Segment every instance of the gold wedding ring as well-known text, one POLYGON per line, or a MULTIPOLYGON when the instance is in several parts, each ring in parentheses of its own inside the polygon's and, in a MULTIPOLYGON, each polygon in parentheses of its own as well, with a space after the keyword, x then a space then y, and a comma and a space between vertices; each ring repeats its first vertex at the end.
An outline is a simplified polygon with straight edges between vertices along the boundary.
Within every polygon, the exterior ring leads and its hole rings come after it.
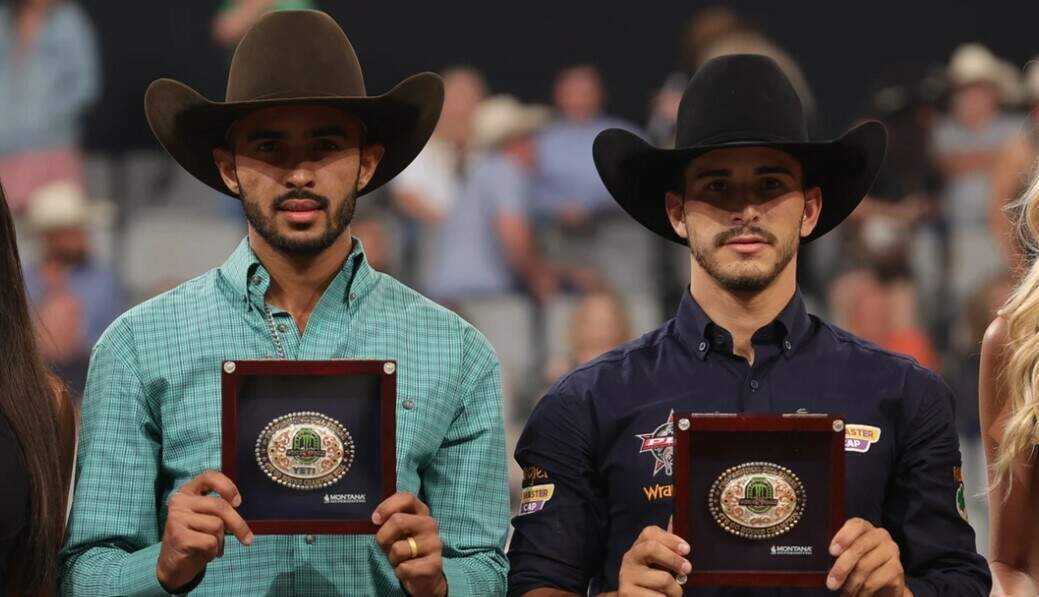
POLYGON ((413 537, 409 536, 407 539, 411 554, 411 560, 417 557, 419 553, 417 543, 413 537))

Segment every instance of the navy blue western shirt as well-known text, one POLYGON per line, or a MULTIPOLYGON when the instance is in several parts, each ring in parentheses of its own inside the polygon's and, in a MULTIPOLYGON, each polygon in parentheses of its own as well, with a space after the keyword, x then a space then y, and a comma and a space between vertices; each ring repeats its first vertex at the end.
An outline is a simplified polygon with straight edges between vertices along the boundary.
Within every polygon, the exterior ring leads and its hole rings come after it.
MULTIPOLYGON (((674 412, 827 412, 846 418, 846 517, 860 517, 890 532, 899 547, 909 586, 916 596, 989 595, 991 580, 986 561, 976 553, 974 533, 957 506, 960 460, 951 392, 937 376, 909 359, 883 350, 808 314, 798 292, 775 321, 753 334, 754 365, 733 354, 732 335, 711 321, 687 291, 676 316, 660 328, 581 367, 559 380, 537 405, 516 447, 516 459, 524 472, 524 493, 510 549, 510 595, 519 595, 538 587, 553 587, 584 595, 617 589, 620 561, 645 526, 666 526, 672 513, 672 421, 674 412)), ((824 589, 733 589, 689 587, 685 595, 714 596, 731 595, 794 596, 830 594, 824 589)))

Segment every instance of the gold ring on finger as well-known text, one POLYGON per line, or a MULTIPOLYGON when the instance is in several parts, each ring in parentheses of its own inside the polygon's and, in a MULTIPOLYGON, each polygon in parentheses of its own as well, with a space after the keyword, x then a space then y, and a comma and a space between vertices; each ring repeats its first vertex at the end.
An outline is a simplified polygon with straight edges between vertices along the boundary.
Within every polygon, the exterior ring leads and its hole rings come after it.
POLYGON ((414 537, 409 536, 407 539, 411 554, 411 559, 418 557, 419 552, 417 543, 414 537))

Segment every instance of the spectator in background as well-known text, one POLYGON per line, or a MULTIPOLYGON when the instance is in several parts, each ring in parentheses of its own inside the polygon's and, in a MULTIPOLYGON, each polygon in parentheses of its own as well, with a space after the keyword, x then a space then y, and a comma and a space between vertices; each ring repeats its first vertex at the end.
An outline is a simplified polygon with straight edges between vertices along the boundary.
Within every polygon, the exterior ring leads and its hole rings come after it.
POLYGON ((1008 214, 1006 210, 1009 203, 1022 195, 1039 157, 1039 55, 1030 61, 1025 70, 1023 87, 1029 119, 1025 126, 1008 142, 995 163, 989 206, 989 221, 993 237, 999 242, 1002 254, 1012 274, 1017 274, 1027 269, 1027 258, 1014 227, 1013 219, 1018 214, 1008 214))
POLYGON ((564 374, 631 339, 631 326, 626 308, 621 298, 614 293, 604 290, 586 294, 575 306, 570 319, 568 338, 568 351, 565 357, 548 363, 545 371, 546 381, 551 384, 564 374))
POLYGON ((980 352, 982 340, 989 323, 997 317, 997 312, 1008 300, 1013 287, 1013 279, 1008 273, 1001 273, 979 285, 970 298, 963 313, 961 325, 965 328, 965 342, 957 351, 945 376, 956 398, 956 421, 963 461, 963 472, 967 516, 975 530, 978 553, 989 555, 988 515, 987 498, 988 488, 984 449, 981 438, 979 407, 979 373, 981 362, 980 352))
POLYGON ((39 348, 45 362, 78 397, 83 392, 91 349, 106 328, 125 308, 118 275, 111 269, 92 260, 89 228, 95 219, 107 217, 105 206, 89 203, 80 185, 69 180, 50 184, 36 191, 30 198, 28 217, 29 225, 39 237, 41 260, 26 267, 25 275, 28 292, 35 309, 39 348))
POLYGON ((100 85, 97 48, 93 27, 79 5, 67 0, 12 0, 0 6, 0 158, 0 176, 4 181, 10 206, 15 213, 21 212, 34 190, 54 180, 82 180, 82 159, 80 153, 80 120, 85 110, 98 97, 100 85))
POLYGON ((592 146, 596 135, 608 127, 637 131, 634 125, 604 113, 605 91, 598 69, 589 65, 575 65, 562 70, 554 80, 553 97, 557 113, 555 120, 537 136, 536 212, 539 236, 546 255, 557 265, 564 268, 575 289, 587 291, 601 287, 604 281, 617 291, 626 294, 653 292, 655 278, 646 266, 652 261, 651 242, 615 205, 598 176, 592 156, 592 146))
POLYGON ((614 127, 634 130, 634 125, 604 114, 605 92, 598 69, 590 65, 577 65, 562 70, 556 77, 553 89, 553 99, 558 117, 537 136, 538 164, 538 210, 545 216, 570 228, 576 228, 602 212, 616 209, 598 175, 590 153, 595 136, 604 129, 614 127))
POLYGON ((918 322, 915 288, 912 280, 904 271, 886 270, 876 267, 868 267, 850 271, 835 279, 829 288, 828 299, 834 322, 854 334, 887 350, 912 357, 921 365, 934 371, 939 370, 940 363, 935 350, 925 330, 918 322))
POLYGON ((486 94, 485 82, 478 72, 468 67, 452 67, 442 73, 444 84, 444 106, 433 136, 420 154, 390 185, 393 203, 403 219, 403 261, 411 270, 404 272, 404 279, 409 280, 422 291, 428 289, 435 266, 438 231, 443 217, 456 201, 472 147, 473 117, 477 107, 486 94))
POLYGON ((810 122, 815 119, 815 102, 808 82, 797 62, 762 33, 757 27, 728 8, 720 5, 702 8, 687 24, 683 41, 683 60, 687 74, 691 76, 705 62, 716 57, 729 54, 760 54, 770 57, 777 63, 794 86, 801 100, 804 111, 810 122))
POLYGON ((538 161, 532 136, 550 120, 549 110, 539 106, 526 106, 509 96, 495 96, 483 101, 475 113, 474 127, 476 144, 483 152, 467 171, 457 200, 444 220, 435 272, 431 278, 429 291, 433 299, 455 306, 464 299, 492 297, 523 289, 539 301, 546 301, 556 293, 558 286, 556 274, 539 252, 530 221, 530 176, 538 161))
POLYGON ((956 311, 945 315, 954 317, 974 289, 977 282, 1005 269, 1005 263, 989 223, 989 211, 992 176, 997 157, 1007 142, 1020 129, 1021 119, 1003 112, 1001 103, 1014 92, 1016 84, 1014 70, 981 45, 968 44, 956 49, 947 70, 952 87, 948 115, 939 122, 934 133, 933 148, 946 181, 945 188, 941 201, 944 219, 948 227, 949 273, 949 306, 956 311))
POLYGON ((214 41, 220 46, 232 52, 246 32, 263 14, 275 10, 310 9, 315 8, 314 2, 310 0, 224 0, 212 24, 212 33, 214 41))

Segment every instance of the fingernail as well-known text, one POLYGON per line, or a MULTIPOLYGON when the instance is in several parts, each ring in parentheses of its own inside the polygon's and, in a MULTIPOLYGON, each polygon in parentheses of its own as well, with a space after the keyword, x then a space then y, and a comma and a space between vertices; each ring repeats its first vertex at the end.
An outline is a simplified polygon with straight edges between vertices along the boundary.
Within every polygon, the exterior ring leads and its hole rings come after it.
POLYGON ((690 547, 688 543, 683 542, 678 545, 678 549, 680 553, 684 555, 689 553, 691 548, 690 547))
POLYGON ((247 546, 252 544, 254 539, 254 534, 250 531, 246 536, 244 542, 247 546))
POLYGON ((681 569, 682 573, 687 575, 691 572, 692 568, 691 564, 687 561, 684 561, 681 567, 681 569))
POLYGON ((233 506, 238 507, 242 503, 242 499, 240 494, 236 494, 233 499, 232 502, 233 506))
POLYGON ((840 587, 838 580, 832 576, 828 576, 826 583, 827 588, 832 591, 836 590, 840 587))
POLYGON ((841 553, 842 549, 839 544, 835 542, 830 545, 829 550, 830 555, 837 556, 841 553))
POLYGON ((374 524, 379 525, 382 523, 382 518, 379 512, 374 512, 372 516, 372 521, 374 524))

